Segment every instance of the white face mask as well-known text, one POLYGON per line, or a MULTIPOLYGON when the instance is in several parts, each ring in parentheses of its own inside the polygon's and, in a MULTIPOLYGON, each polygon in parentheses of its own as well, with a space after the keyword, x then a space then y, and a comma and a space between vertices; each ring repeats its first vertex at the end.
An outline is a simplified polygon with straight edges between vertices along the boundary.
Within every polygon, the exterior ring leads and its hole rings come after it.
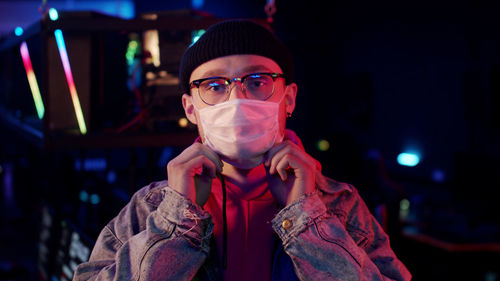
POLYGON ((221 156, 222 160, 238 168, 247 169, 254 168, 262 163, 264 154, 276 143, 282 142, 284 136, 280 133, 278 120, 279 108, 282 98, 278 103, 266 101, 243 99, 235 99, 198 110, 200 120, 204 135, 204 143, 221 156))

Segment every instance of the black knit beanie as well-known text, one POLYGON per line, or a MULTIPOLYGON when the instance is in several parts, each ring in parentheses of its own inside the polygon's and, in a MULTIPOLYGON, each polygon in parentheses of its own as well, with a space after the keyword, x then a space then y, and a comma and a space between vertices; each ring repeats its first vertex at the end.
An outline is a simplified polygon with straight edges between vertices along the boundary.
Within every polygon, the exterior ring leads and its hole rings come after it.
POLYGON ((274 60, 281 68, 285 77, 286 84, 290 84, 293 80, 293 59, 291 54, 287 47, 281 42, 265 27, 259 24, 249 20, 240 19, 238 20, 228 20, 213 25, 191 46, 186 50, 181 60, 179 77, 180 81, 180 90, 184 93, 190 93, 189 82, 191 74, 199 65, 216 58, 230 55, 241 54, 251 54, 260 55, 274 60))

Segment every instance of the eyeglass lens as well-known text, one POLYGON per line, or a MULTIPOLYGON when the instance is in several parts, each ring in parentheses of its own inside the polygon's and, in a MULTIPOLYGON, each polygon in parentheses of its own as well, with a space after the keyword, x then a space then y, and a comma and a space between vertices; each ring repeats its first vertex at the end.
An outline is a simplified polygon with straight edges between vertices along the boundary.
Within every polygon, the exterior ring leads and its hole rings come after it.
MULTIPOLYGON (((265 100, 273 93, 274 85, 273 78, 268 75, 260 74, 253 74, 246 77, 241 81, 246 98, 251 99, 265 100)), ((227 99, 232 83, 229 83, 226 79, 220 78, 204 80, 199 86, 200 96, 206 102, 210 104, 214 104, 222 102, 227 99)))

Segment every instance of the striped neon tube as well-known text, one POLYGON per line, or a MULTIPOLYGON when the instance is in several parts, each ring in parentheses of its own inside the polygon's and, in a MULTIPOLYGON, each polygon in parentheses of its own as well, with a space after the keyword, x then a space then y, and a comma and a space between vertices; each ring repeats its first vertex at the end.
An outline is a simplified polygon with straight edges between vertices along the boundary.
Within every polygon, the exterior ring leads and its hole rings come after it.
POLYGON ((59 52, 63 66, 66 78, 71 96, 76 116, 79 127, 81 134, 86 134, 87 132, 86 124, 84 118, 77 91, 75 85, 70 65, 67 52, 65 43, 61 29, 56 29, 54 32, 59 52))
POLYGON ((45 110, 43 102, 34 71, 32 65, 29 53, 26 42, 22 42, 20 46, 20 51, 24 66, 26 71, 27 77, 33 98, 39 120, 43 118, 45 110))

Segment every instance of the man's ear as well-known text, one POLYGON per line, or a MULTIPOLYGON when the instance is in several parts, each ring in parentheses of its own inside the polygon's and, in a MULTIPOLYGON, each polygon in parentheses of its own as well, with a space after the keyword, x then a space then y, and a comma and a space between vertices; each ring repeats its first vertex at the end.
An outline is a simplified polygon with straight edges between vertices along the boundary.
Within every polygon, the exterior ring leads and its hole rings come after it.
POLYGON ((297 89, 297 85, 294 83, 290 83, 292 84, 287 85, 285 89, 284 97, 285 101, 285 105, 286 113, 290 115, 292 114, 295 108, 296 102, 297 89))
POLYGON ((186 93, 182 95, 182 103, 187 119, 192 123, 196 125, 197 125, 196 111, 193 104, 193 100, 192 96, 186 93))

